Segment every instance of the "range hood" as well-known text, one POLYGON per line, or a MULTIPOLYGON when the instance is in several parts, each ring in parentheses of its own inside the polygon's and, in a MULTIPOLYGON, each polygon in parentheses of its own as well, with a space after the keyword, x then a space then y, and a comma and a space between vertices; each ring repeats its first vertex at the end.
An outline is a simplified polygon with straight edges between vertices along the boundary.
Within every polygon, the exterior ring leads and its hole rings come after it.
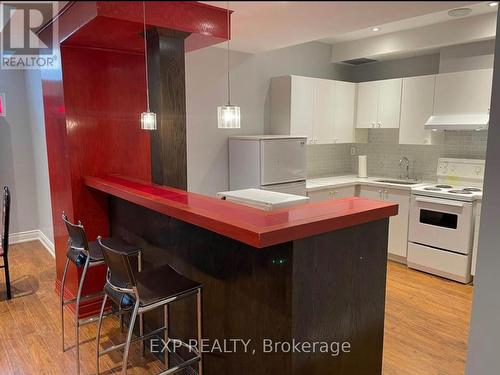
POLYGON ((489 119, 489 113, 465 113, 463 114, 437 115, 430 116, 425 125, 425 129, 430 130, 484 130, 488 129, 489 119))

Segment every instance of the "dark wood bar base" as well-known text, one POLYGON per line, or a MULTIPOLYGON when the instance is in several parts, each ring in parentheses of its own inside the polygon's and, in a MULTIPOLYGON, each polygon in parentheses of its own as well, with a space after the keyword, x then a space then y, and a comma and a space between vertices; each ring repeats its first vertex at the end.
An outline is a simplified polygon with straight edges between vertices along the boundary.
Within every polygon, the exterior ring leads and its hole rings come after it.
MULTIPOLYGON (((237 353, 210 353, 204 355, 204 375, 287 375, 379 375, 382 371, 382 361, 388 228, 389 218, 386 218, 264 248, 258 251, 254 247, 118 198, 109 196, 111 234, 144 247, 144 268, 167 263, 186 276, 203 284, 203 334, 210 348, 215 340, 234 339, 252 340, 245 354, 243 345, 237 346, 237 353), (277 342, 305 342, 350 343, 349 351, 334 356, 335 352, 323 353, 263 353, 263 342, 267 339, 277 342)), ((173 305, 170 311, 171 338, 194 338, 195 301, 187 300, 173 305)), ((147 326, 155 326, 155 316, 148 316, 147 326)))

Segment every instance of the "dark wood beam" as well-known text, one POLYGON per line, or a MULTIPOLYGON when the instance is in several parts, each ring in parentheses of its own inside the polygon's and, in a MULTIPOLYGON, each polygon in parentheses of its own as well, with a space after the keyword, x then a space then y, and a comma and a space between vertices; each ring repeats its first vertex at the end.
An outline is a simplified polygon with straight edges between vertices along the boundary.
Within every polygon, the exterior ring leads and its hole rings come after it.
POLYGON ((190 33, 158 28, 152 28, 147 31, 148 57, 148 74, 150 101, 150 109, 157 114, 158 129, 151 132, 151 164, 152 182, 163 185, 170 186, 187 190, 187 154, 186 131, 186 104, 185 81, 185 39, 190 33))

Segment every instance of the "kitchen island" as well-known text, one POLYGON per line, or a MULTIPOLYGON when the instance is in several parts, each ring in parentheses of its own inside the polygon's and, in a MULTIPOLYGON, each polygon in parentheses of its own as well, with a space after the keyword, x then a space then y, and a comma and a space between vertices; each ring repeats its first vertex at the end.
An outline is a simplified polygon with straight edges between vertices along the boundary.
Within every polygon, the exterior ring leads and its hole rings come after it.
MULTIPOLYGON (((203 349, 211 352, 204 355, 204 375, 303 374, 319 375, 328 374, 381 374, 383 342, 388 229, 389 217, 398 214, 397 204, 358 198, 350 198, 314 203, 268 212, 201 195, 139 181, 115 177, 86 177, 85 185, 109 197, 110 222, 112 235, 143 246, 145 268, 167 263, 188 277, 203 284, 203 334, 207 344, 203 349)), ((195 338, 195 301, 184 301, 172 306, 170 314, 171 337, 195 338)), ((161 317, 149 316, 146 323, 150 326, 161 317)))

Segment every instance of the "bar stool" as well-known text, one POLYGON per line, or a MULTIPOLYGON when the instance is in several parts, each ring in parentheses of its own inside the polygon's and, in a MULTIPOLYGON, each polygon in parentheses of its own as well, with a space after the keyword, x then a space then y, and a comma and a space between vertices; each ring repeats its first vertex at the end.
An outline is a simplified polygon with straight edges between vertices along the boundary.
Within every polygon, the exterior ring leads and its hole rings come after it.
MULTIPOLYGON (((86 276, 88 269, 94 267, 105 264, 101 248, 97 241, 88 242, 86 234, 83 226, 80 220, 77 225, 70 222, 67 217, 63 212, 62 217, 69 235, 67 255, 61 285, 61 298, 60 296, 61 311, 62 347, 63 353, 66 349, 65 344, 64 306, 71 304, 75 304, 75 344, 77 364, 77 374, 80 374, 79 347, 79 330, 81 326, 97 321, 100 317, 96 315, 83 319, 79 319, 80 303, 100 297, 104 295, 103 291, 82 296, 82 292, 84 285, 86 276), (68 268, 71 261, 78 268, 83 268, 78 287, 77 296, 69 300, 64 300, 65 285, 68 268)), ((122 252, 138 258, 138 268, 141 269, 142 260, 141 257, 142 252, 141 248, 134 246, 113 238, 105 238, 107 244, 116 248, 122 252)), ((141 318, 140 331, 142 332, 143 326, 143 322, 141 318)), ((120 321, 122 325, 122 317, 120 321)))
POLYGON ((117 349, 124 348, 121 375, 126 375, 130 346, 131 342, 144 340, 163 332, 165 343, 174 342, 188 349, 190 353, 194 353, 194 357, 184 361, 169 369, 168 350, 165 350, 165 360, 167 369, 159 374, 163 375, 172 374, 198 362, 198 375, 202 375, 202 355, 200 351, 202 336, 202 285, 181 275, 168 265, 164 265, 147 271, 133 272, 130 260, 130 255, 112 248, 98 237, 98 242, 101 246, 104 259, 108 267, 108 271, 106 283, 104 290, 105 295, 101 308, 97 333, 96 353, 97 365, 97 374, 99 374, 99 357, 117 349), (169 338, 168 329, 168 306, 176 301, 193 295, 197 295, 197 327, 198 335, 196 347, 175 339, 169 338), (121 306, 125 309, 133 309, 126 341, 101 351, 100 346, 101 329, 107 298, 109 298, 117 303, 122 304, 124 300, 116 297, 124 294, 128 296, 126 306, 121 306), (160 307, 164 307, 164 326, 145 335, 142 331, 137 338, 132 339, 134 327, 137 316, 141 316, 147 312, 160 307))

